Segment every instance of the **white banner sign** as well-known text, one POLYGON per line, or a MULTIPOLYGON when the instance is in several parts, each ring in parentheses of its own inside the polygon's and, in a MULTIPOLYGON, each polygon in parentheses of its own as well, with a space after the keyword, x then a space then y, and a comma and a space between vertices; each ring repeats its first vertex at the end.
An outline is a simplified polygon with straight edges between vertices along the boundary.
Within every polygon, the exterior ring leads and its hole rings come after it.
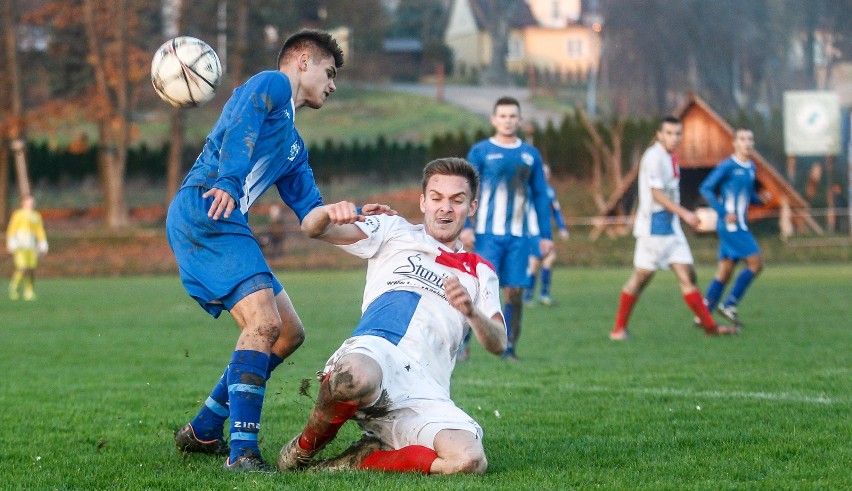
POLYGON ((785 153, 790 156, 815 156, 838 155, 840 151, 841 132, 840 127, 840 107, 838 95, 832 92, 806 91, 789 91, 784 93, 784 133, 785 153))

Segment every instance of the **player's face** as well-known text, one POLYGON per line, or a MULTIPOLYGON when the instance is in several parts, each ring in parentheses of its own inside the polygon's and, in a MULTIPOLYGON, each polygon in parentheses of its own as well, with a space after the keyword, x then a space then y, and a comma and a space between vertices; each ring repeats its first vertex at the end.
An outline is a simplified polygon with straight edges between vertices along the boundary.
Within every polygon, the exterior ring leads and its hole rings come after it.
POLYGON ((672 153, 676 150, 680 143, 682 138, 682 125, 676 123, 664 122, 661 127, 657 132, 657 138, 665 148, 667 152, 672 153))
POLYGON ((496 136, 510 137, 515 135, 521 122, 519 107, 513 104, 507 105, 500 105, 496 107, 491 117, 491 123, 495 130, 496 136))
POLYGON ((429 179, 425 191, 421 196, 420 205, 421 210, 424 214, 424 225, 426 232, 440 242, 450 247, 454 246, 465 224, 466 218, 473 215, 476 209, 476 203, 467 180, 460 176, 453 176, 436 174, 429 179))
POLYGON ((733 142, 735 154, 742 157, 748 157, 752 152, 754 148, 754 139, 753 132, 749 130, 741 130, 737 131, 733 142))
POLYGON ((316 109, 322 107, 327 97, 336 90, 334 82, 337 72, 333 57, 329 56, 318 60, 314 57, 308 56, 303 65, 304 71, 302 76, 300 89, 306 105, 311 108, 316 109))

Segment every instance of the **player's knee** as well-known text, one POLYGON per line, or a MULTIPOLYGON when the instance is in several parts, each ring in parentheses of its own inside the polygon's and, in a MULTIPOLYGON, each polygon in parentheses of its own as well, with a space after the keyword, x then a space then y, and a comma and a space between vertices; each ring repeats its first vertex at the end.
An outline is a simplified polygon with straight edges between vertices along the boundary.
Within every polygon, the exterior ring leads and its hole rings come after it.
POLYGON ((381 372, 375 373, 370 364, 352 363, 351 356, 343 359, 338 362, 333 370, 329 379, 329 386, 332 397, 337 400, 346 401, 360 401, 376 391, 380 385, 381 379, 381 372))
POLYGON ((284 324, 281 328, 281 333, 278 339, 289 347, 296 349, 302 345, 305 339, 305 331, 302 325, 300 324, 290 325, 284 324))
POLYGON ((452 473, 479 474, 483 474, 486 472, 488 465, 487 460, 484 454, 479 452, 472 452, 463 455, 453 463, 452 469, 452 473))

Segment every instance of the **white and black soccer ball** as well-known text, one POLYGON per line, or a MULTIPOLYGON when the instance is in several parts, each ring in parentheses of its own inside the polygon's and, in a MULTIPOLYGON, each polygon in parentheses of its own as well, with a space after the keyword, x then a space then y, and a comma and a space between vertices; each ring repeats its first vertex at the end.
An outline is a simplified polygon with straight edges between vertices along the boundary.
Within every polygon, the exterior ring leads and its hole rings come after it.
POLYGON ((162 99, 174 106, 183 107, 198 107, 212 99, 219 84, 222 73, 221 65, 217 54, 207 43, 194 37, 182 36, 167 41, 157 50, 153 58, 151 68, 151 79, 155 90, 162 99))

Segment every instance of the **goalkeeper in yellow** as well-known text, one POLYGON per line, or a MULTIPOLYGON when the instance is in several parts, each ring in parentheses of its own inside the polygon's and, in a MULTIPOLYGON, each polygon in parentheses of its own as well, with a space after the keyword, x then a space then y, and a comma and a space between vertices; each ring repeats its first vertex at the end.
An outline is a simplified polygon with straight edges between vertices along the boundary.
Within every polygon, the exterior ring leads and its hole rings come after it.
POLYGON ((47 252, 48 245, 41 215, 34 208, 35 204, 33 196, 26 195, 21 198, 21 208, 13 212, 6 233, 7 250, 13 255, 15 268, 9 287, 9 296, 13 301, 21 298, 19 290, 23 281, 23 300, 35 300, 34 285, 34 275, 37 264, 38 256, 47 252))

